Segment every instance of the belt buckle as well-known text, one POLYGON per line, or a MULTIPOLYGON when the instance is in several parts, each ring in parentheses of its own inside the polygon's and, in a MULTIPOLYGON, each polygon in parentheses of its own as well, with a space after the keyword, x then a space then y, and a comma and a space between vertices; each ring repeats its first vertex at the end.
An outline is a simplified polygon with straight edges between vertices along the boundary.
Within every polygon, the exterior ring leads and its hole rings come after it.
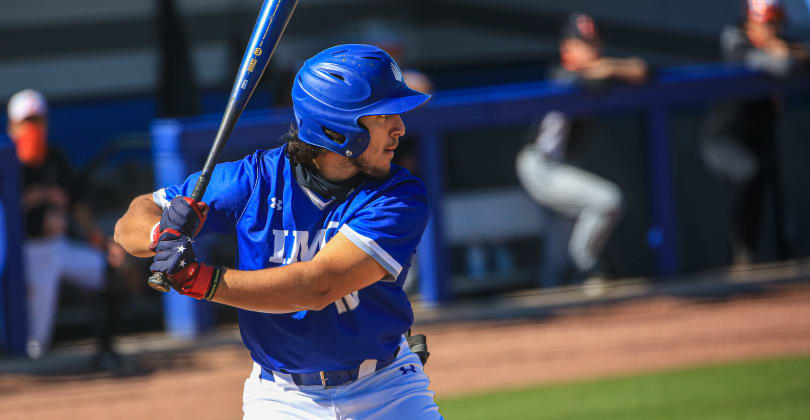
POLYGON ((325 373, 325 371, 320 371, 319 373, 322 385, 324 389, 329 388, 329 386, 327 383, 327 379, 325 373))

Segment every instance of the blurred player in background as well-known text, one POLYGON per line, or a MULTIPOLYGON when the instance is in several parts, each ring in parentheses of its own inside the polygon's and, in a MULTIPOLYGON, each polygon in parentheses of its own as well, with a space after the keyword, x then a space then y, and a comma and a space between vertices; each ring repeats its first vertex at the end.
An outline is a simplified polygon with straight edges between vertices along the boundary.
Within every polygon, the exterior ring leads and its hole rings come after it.
MULTIPOLYGON (((105 273, 107 266, 104 250, 112 247, 107 259, 117 266, 121 265, 124 253, 121 248, 108 241, 93 219, 91 211, 82 198, 87 187, 77 180, 62 152, 48 143, 48 107, 44 95, 29 89, 18 92, 10 98, 8 105, 8 134, 14 144, 23 169, 23 191, 22 204, 24 213, 26 240, 23 245, 25 262, 29 335, 26 350, 31 359, 40 357, 50 347, 54 318, 57 312, 60 282, 64 280, 83 289, 93 291, 100 300, 105 289, 105 273), (69 240, 69 232, 85 240, 90 244, 69 240)), ((112 353, 110 328, 104 316, 97 317, 100 327, 100 358, 117 357, 112 353)), ((112 360, 98 360, 107 365, 112 360)))
MULTIPOLYGON (((517 156, 516 167, 519 180, 532 198, 540 205, 574 221, 568 244, 568 254, 577 272, 576 277, 584 278, 600 276, 597 265, 603 247, 621 213, 622 197, 619 187, 612 182, 567 163, 567 156, 577 143, 588 140, 583 137, 587 126, 595 122, 580 118, 572 118, 556 110, 545 115, 531 137, 531 141, 517 156)), ((602 56, 602 43, 593 20, 587 15, 575 13, 564 23, 560 45, 560 65, 551 71, 549 79, 562 83, 577 83, 587 89, 607 87, 611 83, 641 83, 646 81, 648 72, 646 62, 639 58, 615 58, 602 56)), ((559 271, 544 271, 541 283, 545 286, 555 286, 565 275, 559 271)))
MULTIPOLYGON (((733 253, 735 263, 749 263, 763 239, 760 235, 764 222, 763 214, 766 194, 770 193, 773 216, 770 225, 775 236, 765 243, 773 244, 776 259, 788 258, 783 221, 784 211, 778 156, 776 129, 782 103, 776 96, 722 105, 713 111, 704 126, 701 154, 709 170, 731 186, 733 194, 733 253)), ((807 69, 808 55, 804 48, 785 39, 781 34, 785 18, 784 8, 779 0, 747 0, 741 25, 725 27, 721 35, 722 54, 728 62, 742 62, 746 66, 778 78, 783 78, 807 69)))
POLYGON ((254 369, 244 386, 244 419, 319 418, 386 419, 441 419, 420 360, 405 337, 413 321, 413 311, 402 288, 412 256, 428 221, 427 193, 419 180, 391 161, 405 127, 400 115, 426 102, 430 96, 408 88, 396 63, 381 48, 356 44, 332 47, 307 60, 296 75, 292 92, 295 124, 282 147, 258 151, 240 161, 217 164, 202 203, 189 199, 199 174, 190 175, 186 181, 136 198, 116 226, 116 240, 134 255, 153 258, 152 270, 166 273, 175 290, 184 295, 214 301, 238 308, 240 332, 254 362, 254 369), (191 241, 196 235, 217 232, 236 232, 238 243, 238 269, 214 267, 197 260, 191 241))

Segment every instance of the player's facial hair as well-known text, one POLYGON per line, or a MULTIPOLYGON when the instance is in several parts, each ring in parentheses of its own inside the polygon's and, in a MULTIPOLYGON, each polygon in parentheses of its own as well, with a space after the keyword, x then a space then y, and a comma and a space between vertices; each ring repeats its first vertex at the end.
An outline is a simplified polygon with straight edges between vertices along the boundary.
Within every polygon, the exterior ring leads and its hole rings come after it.
POLYGON ((348 158, 349 162, 361 172, 373 178, 379 179, 383 179, 387 177, 390 171, 390 162, 385 168, 375 167, 369 164, 365 156, 362 155, 356 158, 348 158))

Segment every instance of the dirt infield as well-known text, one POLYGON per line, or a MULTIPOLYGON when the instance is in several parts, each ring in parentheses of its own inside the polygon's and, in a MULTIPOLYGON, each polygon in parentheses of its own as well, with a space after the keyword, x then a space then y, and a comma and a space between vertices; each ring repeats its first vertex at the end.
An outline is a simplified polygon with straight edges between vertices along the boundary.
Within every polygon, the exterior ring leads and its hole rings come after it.
MULTIPOLYGON (((585 379, 693 365, 781 355, 810 353, 810 284, 774 287, 769 293, 735 297, 723 300, 660 298, 566 310, 545 319, 503 323, 470 323, 419 327, 418 331, 428 334, 432 356, 426 370, 439 397, 524 385, 585 379)), ((241 387, 251 365, 245 350, 237 346, 221 346, 197 351, 191 354, 159 353, 139 356, 136 361, 142 373, 119 377, 99 373, 51 376, 0 375, 0 412, 5 420, 20 419, 169 419, 220 420, 241 418, 241 387)))

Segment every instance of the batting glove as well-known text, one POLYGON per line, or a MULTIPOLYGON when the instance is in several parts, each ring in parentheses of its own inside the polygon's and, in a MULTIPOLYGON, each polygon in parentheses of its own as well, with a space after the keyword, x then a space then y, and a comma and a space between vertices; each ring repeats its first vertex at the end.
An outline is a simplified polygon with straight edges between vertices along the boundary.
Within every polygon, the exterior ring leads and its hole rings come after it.
POLYGON ((198 299, 212 300, 224 272, 224 268, 211 266, 198 261, 193 249, 191 238, 183 236, 175 239, 161 239, 156 246, 156 254, 150 267, 151 272, 162 272, 166 274, 172 286, 178 293, 198 299))
POLYGON ((203 202, 196 201, 188 197, 180 196, 176 196, 162 212, 161 220, 152 228, 150 236, 150 249, 155 251, 160 240, 174 240, 185 236, 192 238, 196 236, 204 225, 207 216, 208 206, 203 202))

